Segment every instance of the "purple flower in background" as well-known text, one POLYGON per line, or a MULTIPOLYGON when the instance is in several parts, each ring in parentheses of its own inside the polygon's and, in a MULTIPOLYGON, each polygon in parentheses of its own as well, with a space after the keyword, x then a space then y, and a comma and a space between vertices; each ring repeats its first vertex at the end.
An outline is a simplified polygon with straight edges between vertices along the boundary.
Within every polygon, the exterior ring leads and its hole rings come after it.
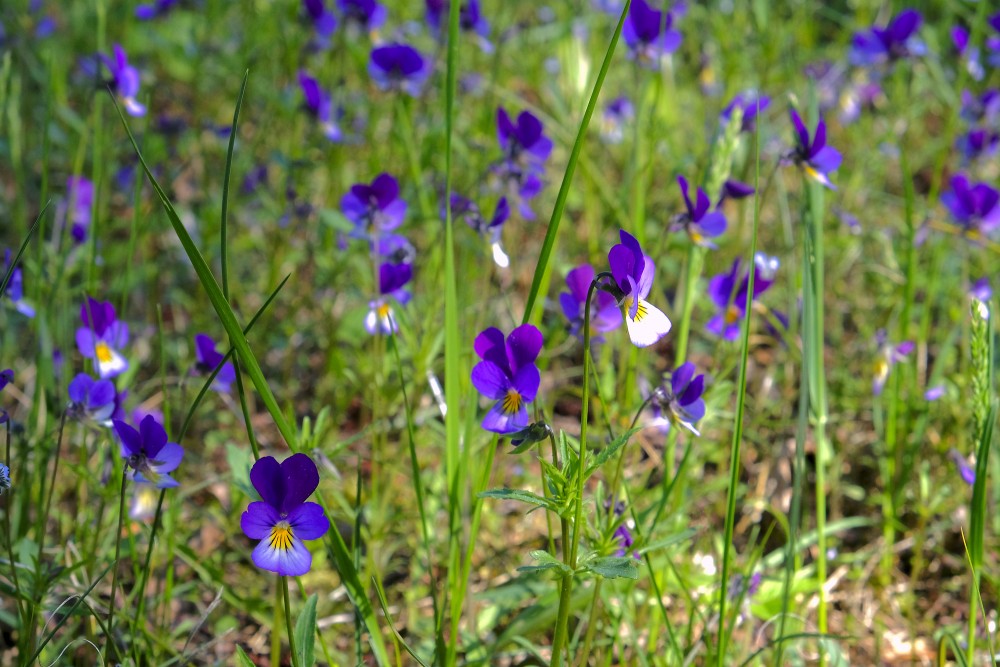
POLYGON ((1000 91, 993 89, 988 89, 979 96, 967 90, 962 91, 960 114, 961 118, 971 124, 981 124, 987 126, 995 124, 1000 118, 1000 91))
POLYGON ((874 365, 874 371, 872 391, 875 396, 879 396, 883 390, 891 369, 897 363, 903 361, 914 350, 914 344, 911 340, 896 344, 889 343, 885 330, 879 330, 876 334, 876 340, 878 347, 878 355, 874 365))
POLYGON ((316 80, 311 77, 301 69, 298 74, 299 81, 305 100, 305 108, 320 124, 325 137, 331 141, 338 142, 342 140, 343 136, 341 130, 336 121, 336 116, 340 115, 334 111, 330 96, 327 92, 321 89, 316 80))
POLYGON ((661 425, 661 430, 668 433, 670 424, 678 424, 697 436, 701 435, 696 425, 705 415, 706 408, 702 396, 704 392, 704 374, 695 375, 696 367, 692 362, 686 362, 673 371, 670 376, 670 384, 662 386, 657 389, 653 403, 655 422, 661 425))
POLYGON ((881 85, 876 81, 861 80, 851 82, 845 85, 839 99, 839 120, 845 125, 852 123, 858 119, 863 111, 870 111, 876 108, 880 100, 884 97, 881 85))
POLYGON ((525 324, 516 328, 506 338, 501 330, 492 326, 480 333, 475 340, 474 348, 481 361, 472 370, 471 379, 474 386, 482 395, 497 402, 482 420, 482 427, 486 430, 503 435, 515 433, 525 428, 529 424, 527 404, 534 400, 540 383, 540 375, 535 362, 542 347, 543 339, 541 332, 533 325, 525 324))
POLYGON ((553 143, 544 133, 544 128, 540 120, 528 111, 522 111, 514 123, 503 106, 497 108, 497 131, 498 143, 504 154, 502 160, 492 166, 492 170, 499 178, 508 197, 518 203, 520 214, 527 220, 534 219, 534 214, 527 202, 541 192, 542 184, 541 177, 544 172, 544 165, 552 150, 553 143))
MULTIPOLYGON (((209 336, 203 333, 195 334, 195 353, 196 359, 195 370, 202 375, 210 375, 226 357, 218 351, 216 342, 209 336)), ((236 377, 235 368, 232 362, 226 362, 213 380, 212 389, 222 393, 228 393, 236 377)))
POLYGON ((995 155, 1000 144, 1000 134, 990 128, 981 127, 974 128, 959 136, 956 142, 956 146, 962 155, 965 164, 995 155))
MULTIPOLYGON (((459 14, 459 27, 461 31, 478 37, 481 48, 488 52, 493 48, 488 39, 490 28, 489 23, 483 15, 479 0, 468 0, 461 3, 459 14)), ((432 35, 439 39, 447 33, 447 24, 450 8, 449 0, 425 0, 426 12, 426 20, 432 35)))
POLYGON ((968 293, 970 297, 987 303, 991 300, 993 293, 989 278, 984 276, 973 283, 970 287, 968 293))
POLYGON ((325 0, 303 0, 303 6, 307 18, 314 28, 319 44, 324 48, 329 44, 329 39, 337 27, 337 20, 335 15, 326 8, 325 0))
MULTIPOLYGON (((10 300, 16 311, 29 318, 35 317, 35 309, 31 304, 24 300, 23 287, 23 269, 19 266, 15 266, 12 271, 5 291, 0 297, 5 297, 10 300)), ((6 248, 3 269, 0 273, 0 282, 10 269, 12 260, 11 251, 6 248)))
POLYGON ((974 465, 969 462, 956 448, 949 449, 949 457, 954 463, 962 480, 970 486, 974 485, 976 477, 974 465))
POLYGON ((612 247, 608 254, 608 258, 614 282, 614 295, 624 312, 626 326, 632 343, 638 347, 648 347, 670 332, 671 322, 663 312, 645 300, 652 288, 652 283, 655 276, 655 266, 651 258, 645 256, 637 240, 625 231, 620 229, 620 243, 612 247))
POLYGON ((117 393, 113 383, 109 380, 96 380, 86 373, 80 373, 69 383, 68 392, 70 402, 68 413, 70 417, 83 421, 90 421, 105 426, 111 426, 110 419, 115 411, 117 393))
POLYGON ((365 319, 365 327, 368 332, 373 335, 379 332, 386 335, 392 335, 398 332, 398 325, 392 310, 390 298, 404 306, 409 300, 411 295, 404 287, 412 279, 412 265, 408 263, 401 263, 397 264, 387 262, 380 265, 379 270, 379 298, 369 303, 370 310, 365 319))
POLYGON ((671 229, 684 231, 694 244, 712 248, 717 247, 707 239, 721 235, 726 230, 726 219, 723 213, 717 209, 710 212, 711 204, 709 198, 702 188, 697 188, 696 199, 693 203, 689 195, 689 185, 687 179, 682 176, 678 176, 677 180, 684 198, 687 212, 679 214, 672 219, 671 229))
POLYGON ((144 20, 151 20, 165 16, 178 5, 178 0, 155 0, 154 2, 141 4, 136 7, 135 12, 136 19, 144 20))
POLYGON ((67 179, 67 192, 65 206, 65 218, 70 227, 71 236, 76 244, 82 244, 87 238, 87 234, 90 226, 94 194, 93 182, 82 176, 72 176, 67 179))
MULTIPOLYGON (((618 557, 626 557, 632 549, 635 542, 634 536, 632 532, 634 525, 631 518, 621 519, 625 512, 625 503, 620 501, 614 504, 613 514, 618 524, 612 536, 612 541, 618 545, 615 555, 618 557)), ((605 501, 605 508, 610 510, 611 500, 605 501)), ((641 557, 638 551, 633 551, 633 557, 637 559, 641 557)))
POLYGON ((923 21, 922 15, 916 10, 906 9, 893 18, 886 28, 873 28, 857 33, 853 36, 849 60, 854 65, 867 66, 886 63, 904 58, 924 55, 926 48, 916 35, 923 21))
MULTIPOLYGON (((594 268, 587 263, 571 270, 566 277, 566 284, 569 291, 560 293, 559 298, 563 313, 569 322, 571 335, 582 339, 582 330, 587 294, 596 274, 594 268)), ((614 330, 622 324, 622 313, 614 296, 604 290, 596 290, 591 305, 591 329, 599 334, 614 330)), ((603 337, 599 335, 592 338, 594 342, 603 342, 603 337)))
POLYGON ((431 73, 431 63, 409 44, 396 43, 374 48, 370 55, 368 70, 376 85, 382 90, 402 90, 413 96, 418 96, 424 83, 431 73))
POLYGON ((375 0, 337 0, 337 4, 342 17, 346 23, 353 24, 367 32, 374 32, 383 25, 387 17, 387 12, 385 7, 375 0))
POLYGON ((184 455, 183 449, 176 443, 168 442, 168 437, 162 425, 151 416, 147 416, 140 424, 138 431, 122 420, 113 420, 114 429, 121 442, 121 454, 126 460, 126 465, 134 471, 135 482, 148 482, 160 489, 176 487, 179 483, 168 474, 177 468, 184 455))
POLYGON ((629 55, 645 66, 656 67, 662 57, 673 52, 680 46, 682 39, 681 34, 672 28, 674 18, 670 12, 664 13, 651 7, 645 0, 634 0, 631 5, 623 27, 622 36, 629 48, 629 55))
POLYGON ((131 501, 129 507, 129 518, 134 521, 147 521, 155 517, 158 500, 158 494, 154 485, 144 482, 140 482, 133 485, 131 501))
POLYGON ((981 234, 990 234, 1000 223, 1000 192, 985 183, 971 184, 965 174, 960 173, 953 176, 950 181, 951 189, 941 195, 941 201, 949 211, 955 224, 967 234, 975 236, 981 234))
POLYGON ((614 144, 620 143, 623 139, 626 125, 630 123, 634 117, 635 111, 632 103, 626 96, 619 96, 607 104, 603 111, 601 119, 601 136, 606 142, 614 144))
POLYGON ((114 57, 112 58, 100 53, 101 59, 111 73, 112 79, 110 84, 115 93, 122 98, 126 111, 133 116, 144 116, 147 108, 137 102, 136 97, 139 91, 140 80, 139 71, 128 63, 127 55, 119 44, 113 46, 114 57))
POLYGON ((807 177, 831 189, 836 189, 829 179, 828 174, 836 170, 840 165, 842 159, 840 153, 832 147, 826 144, 826 126, 822 118, 818 121, 815 133, 810 139, 810 133, 793 107, 789 112, 797 135, 797 143, 790 156, 793 161, 802 168, 807 177))
MULTIPOLYGON (((749 286, 749 271, 741 271, 742 260, 738 259, 733 262, 731 269, 710 279, 707 293, 719 311, 706 325, 706 331, 729 341, 738 340, 741 332, 741 323, 746 314, 746 302, 749 286)), ((751 300, 755 300, 773 284, 779 264, 778 258, 757 252, 754 263, 754 288, 751 300)))
POLYGON ((75 337, 78 349, 83 357, 94 360, 99 376, 104 379, 116 376, 128 369, 128 362, 119 352, 128 342, 129 337, 127 324, 117 320, 115 310, 111 302, 100 302, 88 296, 81 307, 80 318, 83 326, 77 329, 75 337))
POLYGON ((255 462, 250 472, 250 480, 263 500, 251 502, 241 518, 241 528, 248 538, 260 541, 252 553, 252 560, 257 567, 284 576, 302 576, 311 569, 312 555, 302 542, 320 538, 330 529, 329 521, 320 505, 306 500, 318 487, 319 477, 316 465, 308 455, 297 452, 279 464, 272 456, 264 457, 255 462))
POLYGON ((723 185, 722 191, 717 206, 721 206, 723 202, 728 199, 737 200, 743 199, 749 197, 755 193, 754 187, 746 183, 734 180, 726 180, 723 185))
MULTIPOLYGON (((993 67, 1000 67, 1000 36, 992 35, 986 38, 987 62, 993 67)), ((1000 12, 988 17, 988 23, 993 30, 1000 34, 1000 12)))
MULTIPOLYGON (((3 391, 4 388, 14 380, 14 372, 10 369, 6 369, 1 371, 0 372, 0 391, 3 391)), ((0 408, 0 424, 4 424, 8 422, 9 416, 5 409, 0 408)))
POLYGON ((509 258, 504 250, 501 239, 502 229, 510 214, 510 209, 506 197, 501 197, 496 204, 492 218, 486 219, 482 214, 478 206, 472 201, 453 192, 450 201, 452 214, 455 218, 464 220, 469 226, 490 243, 493 258, 495 263, 502 268, 507 268, 509 264, 509 258))
POLYGON ((740 108, 743 112, 741 131, 751 133, 755 131, 757 116, 767 108, 772 100, 766 95, 761 95, 752 90, 737 94, 723 110, 720 114, 720 120, 724 126, 728 124, 734 109, 740 108))
POLYGON ((969 32, 962 26, 956 25, 951 28, 950 33, 953 46, 956 54, 964 63, 966 70, 974 80, 979 81, 983 79, 985 72, 980 57, 980 53, 978 48, 969 44, 970 37, 969 32))
POLYGON ((937 401, 945 395, 947 386, 939 384, 928 388, 925 392, 924 395, 925 400, 929 402, 937 401))
POLYGON ((352 186, 347 194, 343 196, 340 203, 341 209, 346 218, 355 225, 350 237, 367 239, 374 244, 379 243, 403 223, 407 209, 407 204, 399 195, 399 187, 396 179, 386 173, 381 173, 369 184, 359 183, 352 186))

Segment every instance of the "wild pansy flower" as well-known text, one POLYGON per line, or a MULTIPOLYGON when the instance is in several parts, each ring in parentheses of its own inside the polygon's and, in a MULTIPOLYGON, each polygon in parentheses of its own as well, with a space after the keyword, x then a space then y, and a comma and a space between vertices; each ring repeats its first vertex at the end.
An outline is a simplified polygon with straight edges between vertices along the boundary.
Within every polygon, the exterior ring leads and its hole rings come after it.
POLYGON ((508 196, 518 202, 521 215, 528 220, 534 219, 534 214, 527 202, 538 194, 542 187, 541 175, 544 171, 544 165, 552 150, 553 142, 544 133, 543 124, 535 115, 526 110, 521 112, 514 123, 503 106, 497 108, 497 136, 499 145, 504 154, 500 162, 494 165, 492 169, 498 175, 507 191, 508 196))
MULTIPOLYGON (((615 555, 619 557, 626 557, 632 549, 635 541, 632 531, 634 524, 631 517, 620 521, 612 536, 612 541, 618 545, 615 555)), ((625 510, 625 503, 620 501, 615 504, 613 511, 615 517, 623 517, 625 510)), ((633 558, 640 559, 640 554, 636 551, 632 551, 633 558)), ((605 504, 606 508, 610 506, 610 500, 605 504)))
POLYGON ((129 64, 126 53, 118 43, 113 46, 113 58, 100 53, 101 59, 111 73, 112 79, 110 84, 115 93, 121 97, 127 112, 133 116, 144 116, 147 108, 136 100, 139 91, 140 79, 138 70, 129 64))
POLYGON ((96 380, 88 374, 80 373, 69 383, 68 392, 70 403, 68 409, 68 416, 81 421, 89 421, 104 426, 110 426, 110 419, 115 412, 117 392, 113 383, 109 380, 102 379, 96 380))
POLYGON ((667 428, 660 428, 665 432, 669 431, 669 424, 678 424, 697 436, 701 435, 696 425, 705 415, 706 407, 702 396, 704 392, 704 374, 695 375, 696 367, 692 362, 685 362, 671 373, 669 386, 663 385, 656 390, 653 403, 654 416, 661 419, 665 418, 667 428))
POLYGON ((355 25, 366 32, 372 33, 378 30, 384 23, 387 17, 387 11, 385 7, 375 0, 337 0, 337 4, 342 17, 347 24, 355 25))
POLYGON ((662 57, 673 52, 681 45, 682 35, 672 28, 674 16, 669 12, 664 13, 651 7, 645 0, 634 0, 631 5, 623 27, 622 36, 629 49, 629 56, 645 66, 656 67, 662 57))
POLYGON ((956 448, 949 449, 949 457, 955 465, 962 480, 970 486, 974 485, 976 477, 974 465, 969 462, 967 458, 962 455, 956 448))
POLYGON ((314 28, 317 38, 318 43, 323 47, 329 44, 329 39, 337 27, 337 20, 335 15, 326 8, 325 0, 303 0, 303 6, 307 18, 314 28))
POLYGON ((515 433, 525 428, 529 422, 527 404, 534 400, 540 383, 540 374, 535 363, 543 343, 542 333, 530 323, 515 328, 507 338, 499 328, 491 327, 480 333, 475 340, 474 349, 481 360, 473 369, 471 375, 472 384, 484 397, 497 401, 481 422, 485 430, 503 435, 515 433))
POLYGON ((905 58, 923 55, 926 51, 924 44, 919 40, 917 33, 923 21, 922 15, 914 9, 905 9, 892 19, 885 28, 873 28, 857 33, 853 36, 849 59, 853 65, 867 66, 888 63, 905 58))
MULTIPOLYGON (((566 277, 566 284, 569 291, 560 293, 559 298, 563 313, 569 322, 571 335, 582 339, 582 330, 587 294, 596 274, 594 268, 587 263, 571 270, 566 277)), ((614 296, 604 290, 596 290, 591 305, 591 329, 599 334, 614 330, 622 324, 622 313, 614 296)), ((600 342, 604 339, 599 335, 591 339, 595 342, 600 342)))
POLYGON ((961 95, 960 117, 971 124, 994 125, 1000 118, 1000 91, 993 89, 989 89, 978 95, 964 89, 961 95))
POLYGON ((980 57, 980 53, 978 48, 969 44, 970 34, 963 26, 955 25, 950 29, 950 35, 955 52, 964 63, 966 70, 974 80, 980 81, 985 77, 985 72, 980 57))
POLYGON ((370 310, 365 319, 365 328, 371 335, 380 332, 386 335, 391 335, 398 332, 398 325, 393 313, 390 299, 397 301, 400 305, 405 305, 411 297, 410 292, 404 287, 412 279, 412 265, 408 263, 395 263, 385 262, 379 268, 379 298, 369 303, 370 310))
POLYGON ((634 105, 626 96, 619 96, 608 103, 604 108, 601 119, 601 136, 607 143, 618 144, 623 140, 626 125, 631 122, 635 114, 634 105))
POLYGON ((248 538, 260 541, 251 554, 256 567, 285 576, 302 576, 311 569, 312 556, 302 541, 317 539, 326 534, 330 526, 329 521, 320 505, 306 500, 318 487, 319 477, 317 467, 310 457, 303 453, 295 453, 279 464, 272 456, 264 457, 255 462, 250 472, 250 479, 262 500, 251 502, 241 518, 241 528, 248 538))
POLYGON ((954 223, 967 234, 974 236, 992 233, 1000 223, 1000 192, 985 183, 971 184, 966 174, 958 173, 950 179, 951 189, 941 195, 941 201, 950 212, 954 223))
POLYGON ((509 264, 509 258, 504 250, 501 239, 502 229, 510 214, 510 209, 506 197, 502 197, 498 200, 492 217, 488 220, 484 217, 476 203, 453 192, 450 198, 451 211, 454 217, 463 220, 475 231, 489 242, 494 261, 500 268, 507 268, 509 264))
POLYGON ((879 330, 876 334, 876 340, 878 347, 878 355, 874 365, 874 372, 872 389, 873 395, 878 396, 882 393, 890 371, 895 364, 905 360, 915 347, 913 341, 907 341, 897 344, 889 343, 885 330, 879 330))
POLYGON ((65 220, 70 226, 70 234, 77 245, 81 244, 87 239, 87 235, 91 222, 91 218, 94 195, 94 189, 92 181, 82 176, 70 176, 67 180, 67 192, 65 205, 65 220))
POLYGON ((668 333, 671 328, 671 322, 664 313, 645 300, 651 291, 655 272, 655 266, 651 258, 645 256, 637 240, 624 230, 620 230, 620 243, 612 247, 608 254, 608 258, 614 282, 612 291, 624 313, 626 326, 632 343, 638 347, 646 347, 653 344, 668 333))
MULTIPOLYGON (((11 369, 6 369, 0 372, 0 392, 10 383, 13 382, 14 374, 11 369)), ((0 424, 4 424, 8 422, 9 416, 5 409, 0 408, 0 424)))
POLYGON ((11 483, 9 467, 1 462, 0 465, 0 496, 11 488, 11 483))
POLYGON ((807 177, 831 189, 836 189, 829 179, 828 174, 836 170, 840 165, 842 159, 840 153, 832 147, 826 144, 826 126, 822 118, 819 119, 814 135, 810 139, 810 134, 796 110, 792 107, 790 114, 797 135, 797 143, 789 157, 802 168, 807 177))
POLYGON ((305 99, 305 108, 319 123, 325 137, 330 141, 337 142, 343 140, 343 135, 336 121, 337 112, 333 107, 330 95, 320 87, 316 80, 309 76, 304 70, 299 70, 298 75, 299 83, 305 99))
POLYGON ((1000 144, 1000 134, 988 127, 974 128, 959 136, 956 142, 956 146, 961 154, 965 164, 995 155, 1000 144))
POLYGON ((75 337, 78 349, 83 357, 93 359, 99 375, 103 379, 116 376, 128 369, 128 362, 119 351, 129 342, 128 325, 117 320, 114 306, 109 302, 100 302, 88 296, 81 307, 80 318, 83 326, 77 329, 75 337))
POLYGON ((129 518, 134 521, 147 521, 155 516, 158 503, 158 494, 154 485, 144 482, 134 483, 131 491, 132 495, 129 507, 129 518))
MULTIPOLYGON (((987 62, 994 67, 1000 67, 1000 35, 991 35, 986 38, 985 44, 987 52, 987 62)), ((990 16, 987 21, 991 28, 998 33, 1000 33, 1000 12, 990 16)))
MULTIPOLYGON (((489 23, 483 14, 479 0, 467 0, 461 3, 459 14, 459 29, 463 32, 477 36, 481 48, 488 52, 493 48, 488 40, 490 29, 489 23)), ((425 0, 426 12, 426 20, 431 33, 437 40, 447 33, 447 23, 450 6, 448 0, 425 0)))
POLYGON ((987 303, 991 300, 993 293, 989 278, 985 276, 975 281, 969 288, 968 295, 972 298, 987 303))
POLYGON ((720 120, 723 126, 727 125, 734 110, 738 108, 743 110, 741 131, 751 133, 755 131, 758 114, 767 109, 771 101, 769 96, 760 94, 755 91, 751 90, 737 94, 720 113, 720 120))
MULTIPOLYGON (((195 334, 195 354, 196 358, 195 369, 199 374, 206 375, 211 374, 225 358, 225 355, 218 351, 216 342, 209 336, 203 333, 195 334)), ((232 362, 226 362, 216 376, 211 388, 221 393, 228 393, 236 377, 235 368, 232 362)))
MULTIPOLYGON (((24 300, 23 287, 23 272, 21 266, 15 266, 11 274, 5 291, 0 297, 5 297, 10 300, 16 311, 29 318, 35 317, 35 309, 31 304, 24 300)), ((0 282, 10 268, 12 259, 10 250, 6 249, 3 269, 0 273, 0 282)))
POLYGON ((400 42, 374 48, 371 53, 368 68, 369 73, 380 90, 401 90, 414 97, 418 96, 424 83, 431 73, 431 64, 414 47, 400 42))
POLYGON ((875 109, 880 101, 884 96, 880 82, 863 79, 861 80, 854 80, 845 85, 839 99, 839 113, 838 117, 841 123, 845 125, 852 123, 858 119, 863 111, 870 111, 875 109))
POLYGON ((729 199, 738 200, 746 198, 754 194, 755 190, 753 186, 733 179, 727 179, 724 183, 717 206, 721 206, 723 202, 729 199))
POLYGON ((176 443, 168 442, 168 437, 162 425, 151 416, 147 416, 141 421, 138 431, 124 421, 113 420, 114 429, 121 443, 121 454, 126 460, 126 465, 134 471, 134 479, 138 482, 148 482, 160 489, 171 488, 180 485, 169 474, 177 468, 184 455, 183 449, 176 443))
POLYGON ((401 225, 406 215, 407 204, 399 195, 399 187, 396 179, 386 173, 381 173, 369 184, 359 183, 352 186, 347 194, 342 197, 340 204, 342 213, 355 225, 350 237, 368 239, 372 244, 376 244, 401 225))
MULTIPOLYGON (((728 272, 717 275, 710 279, 708 286, 708 294, 720 312, 708 321, 706 328, 708 332, 729 341, 737 340, 741 333, 741 323, 746 314, 746 302, 749 286, 749 271, 741 271, 742 260, 736 258, 728 272)), ((751 301, 755 300, 773 284, 779 264, 778 259, 758 252, 754 260, 754 289, 751 301)))
POLYGON ((155 0, 154 2, 141 4, 136 7, 135 12, 135 16, 140 20, 151 20, 165 16, 178 5, 179 0, 155 0))
POLYGON ((726 229, 726 219, 723 213, 717 209, 710 212, 711 204, 709 198, 702 188, 697 188, 696 199, 693 203, 689 194, 689 184, 684 176, 678 176, 677 180, 685 202, 687 212, 676 215, 672 220, 671 228, 678 230, 684 230, 694 244, 712 248, 716 247, 709 239, 721 235, 726 229))

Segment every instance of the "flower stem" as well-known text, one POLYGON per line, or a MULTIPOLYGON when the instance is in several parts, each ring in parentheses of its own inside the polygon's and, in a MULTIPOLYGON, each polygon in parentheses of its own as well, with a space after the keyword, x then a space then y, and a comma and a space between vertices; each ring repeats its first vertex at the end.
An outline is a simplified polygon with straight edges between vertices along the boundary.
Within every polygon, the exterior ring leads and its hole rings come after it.
MULTIPOLYGON (((11 498, 13 487, 13 483, 7 493, 7 500, 4 515, 4 525, 6 537, 7 554, 10 561, 12 582, 16 591, 15 600, 17 605, 19 621, 24 622, 25 611, 22 606, 22 595, 17 572, 17 562, 13 549, 13 535, 11 527, 10 513, 12 505, 11 498)), ((5 460, 9 468, 11 461, 11 437, 10 422, 6 421, 6 456, 5 460)), ((29 631, 23 634, 33 636, 33 632, 29 631)))
POLYGON ((124 521, 125 507, 125 495, 127 480, 127 470, 123 465, 119 501, 119 513, 117 527, 115 534, 115 555, 113 565, 112 581, 107 621, 106 646, 105 652, 106 660, 110 661, 110 648, 113 644, 113 625, 120 554, 121 536, 124 521))
POLYGON ((291 611, 288 586, 287 577, 278 575, 283 601, 285 622, 291 655, 291 660, 293 667, 299 667, 299 658, 295 648, 293 626, 291 618, 291 611))

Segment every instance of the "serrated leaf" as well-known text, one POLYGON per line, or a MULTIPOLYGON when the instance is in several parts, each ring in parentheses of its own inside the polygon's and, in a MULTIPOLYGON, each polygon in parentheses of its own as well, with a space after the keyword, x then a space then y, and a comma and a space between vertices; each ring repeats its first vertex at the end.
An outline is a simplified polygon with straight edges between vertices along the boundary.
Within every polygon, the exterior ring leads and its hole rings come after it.
POLYGON ((318 597, 315 592, 307 600, 296 622, 294 630, 299 667, 312 667, 315 663, 314 647, 315 643, 316 617, 316 608, 318 597))
POLYGON ((236 645, 236 654, 238 662, 241 667, 256 667, 255 665, 239 645, 236 645))
POLYGON ((558 507, 552 500, 528 491, 504 488, 485 491, 479 494, 479 498, 490 498, 508 500, 514 500, 542 507, 553 511, 557 511, 558 507))
POLYGON ((634 557, 628 556, 624 557, 610 556, 597 559, 585 565, 587 569, 608 579, 622 578, 626 578, 635 580, 638 579, 638 570, 637 561, 634 557))

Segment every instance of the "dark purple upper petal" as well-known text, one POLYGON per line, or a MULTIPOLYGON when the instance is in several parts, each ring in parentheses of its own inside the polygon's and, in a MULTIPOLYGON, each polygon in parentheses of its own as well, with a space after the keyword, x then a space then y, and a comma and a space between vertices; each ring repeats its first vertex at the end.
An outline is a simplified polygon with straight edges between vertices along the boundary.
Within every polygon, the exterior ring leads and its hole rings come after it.
POLYGON ((489 327, 478 335, 474 343, 474 350, 479 357, 485 361, 491 361, 503 370, 508 377, 514 375, 511 371, 507 353, 504 334, 501 330, 495 327, 489 327))
POLYGON ((152 415, 147 415, 140 424, 139 432, 143 448, 148 458, 154 459, 166 443, 167 445, 168 438, 165 430, 162 425, 158 423, 152 415))
POLYGON ((379 288, 381 295, 389 294, 398 290, 408 283, 412 277, 412 265, 407 263, 396 264, 385 262, 379 268, 379 288))
POLYGON ((251 483, 260 495, 263 501, 280 511, 285 496, 284 487, 280 464, 271 456, 261 458, 254 463, 250 472, 251 483))
POLYGON ((317 467, 310 457, 303 453, 296 453, 285 459, 280 465, 281 475, 284 482, 284 497, 282 505, 278 509, 283 513, 289 513, 304 502, 318 488, 319 478, 317 467))
POLYGON ((100 302, 88 296, 87 296, 81 308, 81 321, 84 326, 92 330, 98 337, 102 337, 116 320, 116 313, 113 305, 109 302, 100 302))
POLYGON ((511 364, 510 368, 516 375, 522 367, 534 363, 543 345, 543 337, 541 333, 533 324, 523 324, 513 330, 507 338, 507 348, 511 364))
POLYGON ((132 454, 140 454, 143 449, 143 444, 139 433, 132 427, 123 421, 117 420, 113 420, 113 427, 121 442, 124 450, 132 454))

